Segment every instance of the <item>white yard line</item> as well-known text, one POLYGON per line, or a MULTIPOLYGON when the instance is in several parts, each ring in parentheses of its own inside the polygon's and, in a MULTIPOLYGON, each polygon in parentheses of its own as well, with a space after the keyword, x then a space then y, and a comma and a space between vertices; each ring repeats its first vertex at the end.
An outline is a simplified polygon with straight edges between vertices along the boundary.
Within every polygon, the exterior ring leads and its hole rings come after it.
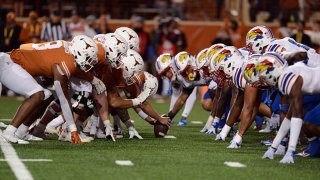
MULTIPOLYGON (((51 162, 54 160, 48 159, 20 159, 20 161, 25 162, 51 162)), ((9 160, 4 159, 0 159, 0 162, 5 162, 9 160)))
POLYGON ((15 150, 10 143, 6 142, 6 141, 1 135, 2 135, 2 131, 0 130, 0 145, 5 158, 7 162, 14 174, 18 180, 33 180, 33 178, 31 174, 27 168, 22 162, 19 158, 15 150))
POLYGON ((0 119, 0 121, 11 121, 13 119, 0 119))

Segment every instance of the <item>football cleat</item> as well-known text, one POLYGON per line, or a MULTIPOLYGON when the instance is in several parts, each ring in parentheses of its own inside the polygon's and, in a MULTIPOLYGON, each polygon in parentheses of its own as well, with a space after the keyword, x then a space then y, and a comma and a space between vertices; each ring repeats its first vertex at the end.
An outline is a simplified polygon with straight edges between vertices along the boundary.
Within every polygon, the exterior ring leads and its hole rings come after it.
POLYGON ((26 134, 22 139, 22 140, 29 141, 43 141, 43 138, 38 137, 28 134, 26 134))
POLYGON ((187 119, 185 118, 181 118, 178 124, 178 126, 186 126, 187 124, 187 119))
POLYGON ((24 140, 19 139, 17 136, 10 134, 3 133, 2 136, 8 143, 17 144, 29 144, 29 142, 24 140))
POLYGON ((220 132, 219 135, 218 133, 214 140, 217 141, 224 141, 221 136, 220 132))
POLYGON ((218 129, 219 123, 218 122, 214 122, 213 124, 212 122, 212 125, 210 129, 205 133, 207 134, 217 134, 218 133, 218 129))
POLYGON ((0 122, 0 128, 4 129, 7 128, 8 125, 4 124, 6 123, 0 122))
POLYGON ((294 151, 290 152, 291 151, 287 152, 283 158, 280 162, 280 163, 285 164, 289 164, 294 163, 293 157, 294 151))
POLYGON ((230 144, 227 148, 232 149, 237 149, 241 147, 241 143, 237 143, 236 141, 232 140, 230 144))
POLYGON ((280 145, 278 147, 275 153, 275 155, 285 155, 286 151, 286 144, 285 146, 282 142, 284 141, 282 141, 280 145))
POLYGON ((273 160, 274 159, 274 155, 275 149, 271 147, 270 146, 263 156, 262 159, 266 159, 267 158, 273 160))
POLYGON ((95 138, 101 139, 105 139, 106 137, 105 133, 103 132, 104 131, 99 128, 96 134, 95 133, 95 138))

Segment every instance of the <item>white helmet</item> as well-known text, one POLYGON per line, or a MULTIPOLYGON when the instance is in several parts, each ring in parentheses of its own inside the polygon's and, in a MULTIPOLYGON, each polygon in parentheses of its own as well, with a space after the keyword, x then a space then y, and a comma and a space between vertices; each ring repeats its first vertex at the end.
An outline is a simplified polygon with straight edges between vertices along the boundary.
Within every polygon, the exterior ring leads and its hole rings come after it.
POLYGON ((179 52, 174 58, 173 63, 173 68, 176 73, 179 73, 184 71, 188 65, 191 65, 191 67, 194 63, 194 57, 188 53, 184 51, 181 51, 183 52, 179 52))
POLYGON ((109 33, 105 35, 105 42, 103 45, 106 52, 106 55, 112 67, 115 68, 119 69, 121 65, 121 56, 125 54, 126 53, 128 49, 128 45, 125 39, 121 36, 115 33, 109 33))
POLYGON ((103 44, 105 43, 106 39, 106 34, 98 34, 94 36, 93 39, 94 40, 99 42, 103 44))
POLYGON ((125 27, 121 27, 116 29, 115 33, 121 36, 127 41, 129 48, 130 49, 136 50, 136 52, 139 48, 139 42, 140 42, 138 34, 133 30, 131 28, 125 27))
POLYGON ((243 57, 236 47, 232 46, 227 46, 222 49, 216 54, 213 57, 213 61, 215 71, 214 73, 218 82, 218 84, 225 83, 229 84, 230 82, 231 77, 235 68, 236 67, 243 63, 243 57))
POLYGON ((171 66, 173 57, 168 53, 163 53, 165 54, 162 54, 156 59, 155 66, 157 73, 161 76, 165 70, 171 66))
POLYGON ((275 53, 265 53, 259 58, 258 63, 255 69, 256 69, 258 76, 259 74, 259 79, 261 83, 265 86, 269 86, 273 87, 276 86, 279 76, 280 78, 281 73, 286 66, 287 68, 287 62, 280 57, 279 54, 275 53))
POLYGON ((257 68, 256 67, 258 63, 258 59, 262 56, 259 54, 252 54, 244 61, 242 66, 243 74, 244 78, 246 81, 247 82, 255 87, 259 87, 261 86, 258 75, 255 68, 257 68))
POLYGON ((257 26, 251 29, 250 29, 246 36, 246 46, 255 53, 261 54, 263 50, 264 47, 270 44, 271 40, 275 37, 274 36, 272 32, 268 27, 264 26, 257 26))
POLYGON ((98 54, 98 49, 97 45, 94 41, 94 40, 87 36, 83 35, 77 35, 79 36, 75 36, 69 44, 68 51, 73 55, 76 62, 80 67, 83 71, 87 72, 96 65, 98 61, 97 52, 98 54))
POLYGON ((211 61, 212 56, 220 50, 225 47, 227 46, 221 43, 217 43, 219 44, 215 44, 208 48, 207 53, 206 55, 208 60, 206 66, 210 66, 209 65, 211 61))
POLYGON ((195 61, 195 67, 198 71, 199 70, 204 67, 209 65, 209 60, 207 58, 207 52, 208 48, 206 48, 202 50, 197 54, 195 61))
POLYGON ((123 75, 125 82, 129 85, 133 83, 133 81, 132 77, 135 73, 139 73, 143 70, 144 64, 144 62, 142 58, 139 53, 133 50, 129 49, 126 54, 127 55, 123 57, 122 62, 123 64, 121 68, 122 68, 123 75))

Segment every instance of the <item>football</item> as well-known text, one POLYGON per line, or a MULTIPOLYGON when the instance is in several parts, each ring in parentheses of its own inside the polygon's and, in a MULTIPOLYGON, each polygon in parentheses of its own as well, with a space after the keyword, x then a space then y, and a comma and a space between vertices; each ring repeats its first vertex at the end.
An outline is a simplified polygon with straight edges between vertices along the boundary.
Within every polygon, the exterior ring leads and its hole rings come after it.
POLYGON ((165 125, 162 124, 158 122, 156 122, 156 124, 154 126, 154 131, 155 137, 158 137, 162 138, 166 135, 167 135, 169 128, 165 125))

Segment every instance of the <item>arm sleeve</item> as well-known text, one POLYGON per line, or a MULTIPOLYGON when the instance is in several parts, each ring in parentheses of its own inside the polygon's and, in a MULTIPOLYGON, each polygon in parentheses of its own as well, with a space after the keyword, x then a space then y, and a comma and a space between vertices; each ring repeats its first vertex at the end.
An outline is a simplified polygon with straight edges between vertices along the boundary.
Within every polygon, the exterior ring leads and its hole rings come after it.
POLYGON ((54 84, 55 90, 57 94, 63 114, 64 117, 66 121, 67 125, 70 129, 70 131, 75 131, 76 129, 75 124, 73 118, 72 111, 71 111, 69 103, 65 96, 61 85, 59 81, 54 81, 54 84))

